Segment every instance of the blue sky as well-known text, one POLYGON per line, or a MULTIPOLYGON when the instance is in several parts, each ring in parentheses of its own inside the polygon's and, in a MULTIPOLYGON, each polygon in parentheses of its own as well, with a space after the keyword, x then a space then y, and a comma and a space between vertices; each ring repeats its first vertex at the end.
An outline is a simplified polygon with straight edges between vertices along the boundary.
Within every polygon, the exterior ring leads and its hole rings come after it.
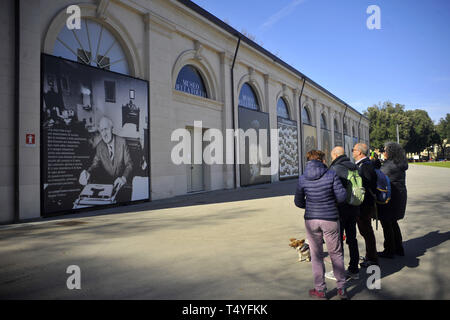
POLYGON ((194 0, 194 2, 239 31, 245 31, 256 37, 256 42, 361 112, 375 104, 389 100, 394 103, 404 104, 406 109, 425 109, 435 122, 450 112, 450 1, 444 0, 296 0, 263 1, 249 0, 242 1, 232 0, 194 0), (381 13, 381 30, 369 30, 366 25, 366 20, 372 15, 365 12, 370 5, 378 5, 381 13))

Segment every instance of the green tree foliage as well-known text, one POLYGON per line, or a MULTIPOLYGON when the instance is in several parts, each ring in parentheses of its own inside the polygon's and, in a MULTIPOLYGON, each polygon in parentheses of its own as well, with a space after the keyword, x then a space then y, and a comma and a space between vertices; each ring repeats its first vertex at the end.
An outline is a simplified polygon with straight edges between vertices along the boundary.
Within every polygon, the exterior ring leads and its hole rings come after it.
POLYGON ((441 118, 437 126, 436 125, 436 129, 438 133, 443 140, 446 139, 450 139, 450 113, 447 113, 445 118, 441 118))
POLYGON ((445 118, 441 118, 439 122, 435 127, 435 137, 437 140, 435 143, 439 144, 439 147, 442 154, 442 158, 446 157, 445 151, 445 147, 448 142, 450 142, 450 113, 447 113, 445 118))
POLYGON ((369 126, 370 144, 372 148, 383 148, 385 142, 390 141, 397 141, 397 124, 399 129, 399 142, 404 147, 406 152, 416 153, 422 151, 431 145, 432 141, 436 139, 436 135, 433 122, 426 111, 417 109, 405 111, 404 105, 398 104, 394 105, 391 101, 387 101, 381 104, 370 106, 364 114, 369 118, 370 125, 369 126))
POLYGON ((384 143, 388 141, 397 141, 397 136, 396 125, 399 124, 399 139, 402 146, 406 145, 409 133, 409 130, 411 126, 410 121, 406 115, 404 109, 404 105, 398 104, 393 105, 390 101, 385 101, 383 105, 379 104, 368 108, 364 113, 365 116, 369 118, 369 129, 370 143, 371 147, 381 149, 384 147, 384 143))
POLYGON ((404 147, 407 152, 418 153, 422 151, 428 147, 433 144, 433 135, 435 131, 434 123, 433 122, 426 111, 418 109, 410 111, 410 110, 405 112, 407 117, 410 119, 412 125, 410 128, 410 135, 408 140, 404 147))

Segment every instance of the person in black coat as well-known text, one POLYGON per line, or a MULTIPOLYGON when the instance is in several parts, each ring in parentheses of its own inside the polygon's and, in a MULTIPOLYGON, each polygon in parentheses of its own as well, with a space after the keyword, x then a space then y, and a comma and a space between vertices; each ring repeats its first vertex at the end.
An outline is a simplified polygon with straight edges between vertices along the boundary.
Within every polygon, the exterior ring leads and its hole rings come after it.
POLYGON ((364 200, 360 207, 360 214, 357 218, 357 222, 358 228, 365 241, 366 249, 365 261, 361 263, 361 267, 365 268, 371 265, 378 265, 378 258, 376 248, 376 241, 371 222, 373 209, 376 205, 374 197, 371 195, 376 193, 377 177, 373 164, 368 157, 368 152, 369 150, 366 144, 362 143, 357 143, 352 150, 352 155, 355 160, 358 167, 359 175, 361 176, 365 190, 365 195, 364 200))
POLYGON ((403 149, 399 144, 392 142, 385 143, 385 150, 384 155, 386 160, 380 170, 390 179, 391 185, 391 199, 386 205, 378 205, 378 214, 383 230, 384 238, 384 251, 377 254, 381 257, 392 258, 396 254, 404 257, 404 249, 402 243, 402 235, 397 221, 403 219, 405 214, 407 200, 406 177, 406 171, 408 168, 408 163, 403 149))

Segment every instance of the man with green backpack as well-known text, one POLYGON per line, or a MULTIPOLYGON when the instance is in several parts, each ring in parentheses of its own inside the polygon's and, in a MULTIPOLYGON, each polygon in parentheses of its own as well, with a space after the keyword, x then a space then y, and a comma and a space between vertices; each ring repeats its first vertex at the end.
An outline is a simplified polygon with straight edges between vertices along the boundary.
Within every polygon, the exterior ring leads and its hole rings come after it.
MULTIPOLYGON (((340 146, 336 146, 331 152, 332 162, 329 169, 335 171, 347 191, 347 199, 345 203, 338 205, 338 209, 339 213, 342 248, 344 248, 343 243, 343 235, 345 230, 346 242, 349 248, 350 259, 349 266, 347 270, 347 280, 352 279, 359 279, 359 269, 358 265, 359 259, 359 253, 357 239, 356 223, 356 218, 359 214, 359 207, 362 203, 365 195, 365 190, 362 184, 362 179, 359 175, 357 166, 345 155, 344 148, 340 146)), ((326 273, 326 277, 330 279, 334 279, 333 271, 326 273)))

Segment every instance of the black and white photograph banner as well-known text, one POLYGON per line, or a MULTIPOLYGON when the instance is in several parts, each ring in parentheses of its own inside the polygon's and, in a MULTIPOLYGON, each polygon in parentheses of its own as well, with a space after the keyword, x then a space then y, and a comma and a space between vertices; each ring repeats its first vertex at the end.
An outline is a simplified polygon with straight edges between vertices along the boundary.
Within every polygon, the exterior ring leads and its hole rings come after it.
POLYGON ((261 155, 258 151, 258 156, 257 163, 250 163, 250 150, 255 147, 262 152, 267 153, 265 156, 270 157, 270 139, 269 114, 248 109, 243 107, 239 107, 239 128, 245 132, 250 129, 255 130, 257 139, 256 144, 256 146, 249 146, 252 142, 249 138, 245 138, 245 141, 240 140, 240 147, 244 152, 240 154, 240 180, 241 186, 255 185, 256 184, 267 183, 271 181, 271 175, 263 175, 262 168, 270 169, 271 163, 267 164, 263 164, 261 161, 261 155), (260 130, 265 130, 266 134, 266 145, 262 147, 262 141, 260 141, 259 136, 260 130))
POLYGON ((297 177, 299 173, 298 140, 298 135, 297 122, 279 117, 278 118, 279 140, 279 178, 282 179, 297 177))
POLYGON ((327 165, 330 165, 331 163, 331 133, 329 130, 325 129, 321 129, 322 146, 322 150, 325 154, 325 158, 327 165))
POLYGON ((353 139, 351 136, 345 135, 344 136, 345 150, 345 154, 349 157, 352 162, 354 162, 354 160, 352 156, 352 152, 354 144, 353 143, 353 139))
POLYGON ((306 163, 306 155, 309 151, 317 149, 317 144, 318 146, 317 139, 317 134, 316 127, 304 124, 303 124, 304 144, 304 153, 303 155, 304 159, 303 163, 307 164, 306 163))
POLYGON ((149 154, 148 81, 142 80, 48 55, 43 54, 41 88, 42 92, 41 115, 41 198, 43 215, 67 213, 77 209, 130 202, 140 200, 149 200, 150 191, 149 154))
POLYGON ((342 137, 342 133, 336 132, 335 130, 334 135, 334 147, 339 146, 343 147, 344 145, 342 137))

